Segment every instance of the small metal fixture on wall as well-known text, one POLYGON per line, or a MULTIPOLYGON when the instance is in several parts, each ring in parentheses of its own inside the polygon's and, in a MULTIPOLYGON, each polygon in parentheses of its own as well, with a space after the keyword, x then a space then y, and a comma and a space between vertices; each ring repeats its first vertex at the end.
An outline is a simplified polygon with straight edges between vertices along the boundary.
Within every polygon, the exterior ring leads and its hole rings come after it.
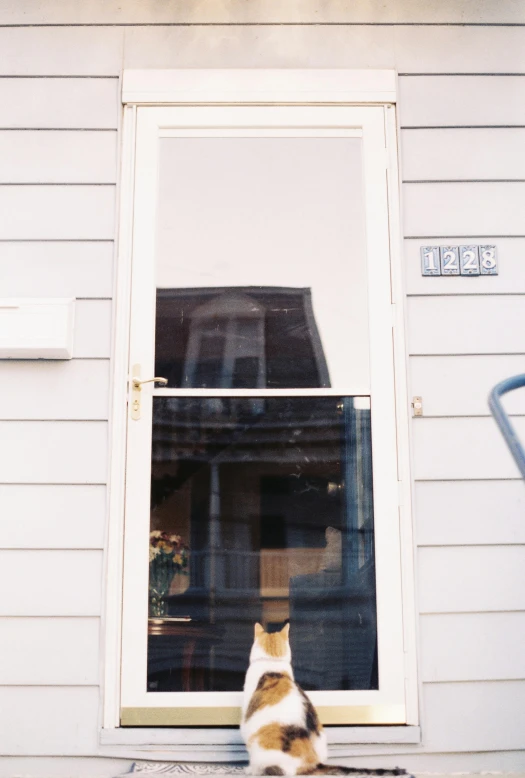
POLYGON ((420 250, 421 258, 421 271, 423 276, 446 276, 450 275, 463 276, 498 275, 498 266, 497 247, 493 245, 473 245, 451 246, 422 246, 420 250))

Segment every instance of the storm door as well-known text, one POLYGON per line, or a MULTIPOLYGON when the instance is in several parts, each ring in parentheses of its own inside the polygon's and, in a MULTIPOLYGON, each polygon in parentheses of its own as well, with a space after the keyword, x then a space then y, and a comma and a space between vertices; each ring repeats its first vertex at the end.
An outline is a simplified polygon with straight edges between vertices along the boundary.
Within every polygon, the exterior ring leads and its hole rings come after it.
POLYGON ((273 631, 289 622, 295 676, 317 705, 325 724, 405 722, 388 229, 383 112, 382 108, 230 107, 138 108, 135 169, 126 512, 121 722, 125 725, 229 725, 238 723, 242 688, 256 621, 273 631))

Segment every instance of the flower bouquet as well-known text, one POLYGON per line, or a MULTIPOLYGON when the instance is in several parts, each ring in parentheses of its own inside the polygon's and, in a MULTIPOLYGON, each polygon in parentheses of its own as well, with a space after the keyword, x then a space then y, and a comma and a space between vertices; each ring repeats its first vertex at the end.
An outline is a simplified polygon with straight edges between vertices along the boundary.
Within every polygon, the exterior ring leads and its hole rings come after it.
POLYGON ((176 573, 187 573, 189 557, 189 551, 179 535, 170 535, 159 530, 150 532, 149 559, 149 616, 157 618, 166 616, 167 610, 166 598, 169 592, 172 579, 176 573))

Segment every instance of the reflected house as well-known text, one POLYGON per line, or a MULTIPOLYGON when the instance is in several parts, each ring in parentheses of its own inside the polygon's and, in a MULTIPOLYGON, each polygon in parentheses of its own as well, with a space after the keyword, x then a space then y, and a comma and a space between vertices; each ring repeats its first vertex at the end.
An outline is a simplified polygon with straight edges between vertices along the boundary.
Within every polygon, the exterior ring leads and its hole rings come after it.
MULTIPOLYGON (((149 690, 241 690, 255 621, 279 628, 289 618, 297 679, 308 689, 377 688, 375 587, 370 429, 370 410, 355 408, 353 399, 333 396, 277 397, 155 397, 152 466, 152 527, 182 534, 190 546, 190 574, 172 590, 169 600, 169 618, 187 620, 183 635, 195 629, 190 668, 184 666, 185 641, 171 635, 149 636, 148 685, 149 690)), ((168 377, 171 385, 182 388, 286 388, 294 386, 329 388, 329 377, 308 289, 258 288, 224 289, 166 289, 158 291, 156 374, 168 377)))

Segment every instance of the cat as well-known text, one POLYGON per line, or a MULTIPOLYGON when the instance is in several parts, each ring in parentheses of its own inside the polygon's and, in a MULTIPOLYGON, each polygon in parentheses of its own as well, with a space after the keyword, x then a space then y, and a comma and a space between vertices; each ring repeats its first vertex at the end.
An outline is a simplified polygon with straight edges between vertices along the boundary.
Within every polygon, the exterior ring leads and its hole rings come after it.
POLYGON ((246 674, 243 698, 241 732, 249 754, 249 772, 253 775, 310 775, 314 774, 333 775, 359 774, 376 775, 407 775, 405 770, 398 768, 392 770, 351 768, 325 764, 328 754, 326 736, 315 709, 306 694, 295 681, 291 665, 291 653, 289 641, 289 623, 280 632, 268 633, 260 624, 255 623, 254 640, 250 655, 250 663, 246 674))

